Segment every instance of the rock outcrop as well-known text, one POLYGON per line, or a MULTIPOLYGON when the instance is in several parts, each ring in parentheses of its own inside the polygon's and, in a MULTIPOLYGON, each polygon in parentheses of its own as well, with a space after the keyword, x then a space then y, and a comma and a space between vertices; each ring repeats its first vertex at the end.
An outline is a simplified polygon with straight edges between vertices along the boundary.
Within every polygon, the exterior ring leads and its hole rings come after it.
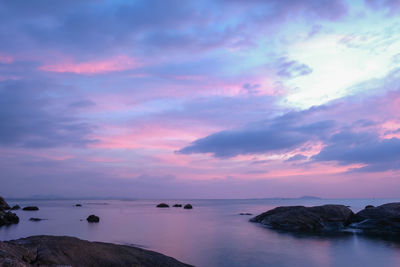
POLYGON ((191 204, 186 204, 184 207, 184 209, 192 209, 193 208, 191 204))
POLYGON ((10 207, 6 201, 1 197, 0 198, 0 226, 15 224, 19 223, 19 218, 15 213, 4 211, 10 209, 10 207))
POLYGON ((141 266, 145 267, 160 266, 178 267, 191 266, 180 262, 170 257, 154 252, 134 247, 100 242, 92 242, 81 240, 77 238, 64 236, 34 236, 11 241, 0 242, 0 266, 16 266, 20 267, 31 266, 129 266, 141 266))
POLYGON ((400 237, 400 202, 395 203, 390 203, 375 207, 371 205, 367 205, 364 209, 355 214, 348 208, 342 205, 328 205, 312 207, 296 206, 278 207, 254 217, 249 221, 261 223, 275 229, 290 231, 313 232, 327 232, 352 231, 356 230, 361 233, 378 235, 396 237, 400 237))
POLYGON ((377 234, 393 234, 400 235, 400 202, 395 203, 390 203, 382 205, 377 207, 369 206, 359 212, 352 217, 352 224, 349 226, 352 228, 361 230, 366 233, 377 234))
POLYGON ((263 224, 275 229, 290 231, 315 232, 326 232, 339 231, 350 224, 353 213, 350 209, 343 205, 325 205, 321 206, 310 207, 298 206, 278 207, 254 217, 250 221, 263 224))
POLYGON ((1 197, 0 198, 0 210, 6 210, 10 209, 10 207, 6 201, 1 197))
POLYGON ((15 206, 11 207, 11 210, 18 210, 22 208, 18 205, 13 205, 15 206))
POLYGON ((168 208, 169 206, 169 205, 165 203, 161 203, 156 206, 158 208, 168 208))
POLYGON ((6 225, 15 224, 19 223, 19 217, 14 213, 10 212, 0 211, 0 226, 6 225))

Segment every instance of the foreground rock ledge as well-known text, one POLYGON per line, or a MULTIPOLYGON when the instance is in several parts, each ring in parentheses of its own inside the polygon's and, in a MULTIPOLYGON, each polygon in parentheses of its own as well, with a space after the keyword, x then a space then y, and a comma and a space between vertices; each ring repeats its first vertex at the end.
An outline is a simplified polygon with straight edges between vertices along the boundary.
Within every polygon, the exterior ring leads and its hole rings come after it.
POLYGON ((134 247, 129 246, 98 242, 91 242, 72 237, 64 236, 34 236, 11 241, 0 242, 0 266, 80 266, 152 266, 168 266, 172 267, 177 266, 191 266, 180 262, 170 257, 154 252, 134 247))
POLYGON ((268 226, 274 229, 299 232, 331 232, 352 231, 356 230, 368 234, 372 234, 396 236, 400 237, 400 202, 385 204, 377 207, 369 206, 355 214, 347 207, 342 205, 327 205, 311 207, 295 206, 278 207, 261 214, 249 220, 260 223, 268 226))

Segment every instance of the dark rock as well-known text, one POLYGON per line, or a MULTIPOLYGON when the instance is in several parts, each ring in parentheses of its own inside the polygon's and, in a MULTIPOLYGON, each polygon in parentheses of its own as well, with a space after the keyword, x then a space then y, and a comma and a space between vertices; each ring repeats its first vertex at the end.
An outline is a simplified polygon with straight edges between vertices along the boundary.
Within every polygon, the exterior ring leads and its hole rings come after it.
POLYGON ((374 206, 372 205, 369 205, 365 206, 365 209, 374 208, 374 206))
POLYGON ((169 205, 165 203, 161 203, 156 206, 158 208, 168 208, 169 206, 169 205))
POLYGON ((0 226, 6 225, 15 224, 19 223, 19 218, 15 213, 9 212, 0 211, 0 226))
POLYGON ((182 207, 182 204, 174 204, 173 207, 182 207))
POLYGON ((249 216, 254 214, 251 213, 241 213, 238 215, 242 215, 249 216))
POLYGON ((193 208, 191 204, 186 204, 184 207, 184 209, 192 209, 193 208))
POLYGON ((44 219, 32 217, 28 220, 32 221, 36 221, 35 222, 43 220, 44 219))
POLYGON ((15 206, 11 207, 11 210, 18 210, 22 208, 18 205, 13 205, 15 206))
POLYGON ((400 202, 396 202, 398 203, 390 203, 386 204, 376 207, 369 207, 364 209, 360 211, 352 218, 352 222, 360 222, 366 219, 379 219, 395 217, 400 216, 400 202))
POLYGON ((112 244, 108 243, 83 241, 77 238, 64 236, 34 236, 11 241, 0 242, 0 266, 97 266, 101 267, 110 266, 140 266, 144 267, 157 266, 178 267, 189 266, 174 259, 158 253, 130 246, 112 244))
POLYGON ((1 197, 0 198, 0 210, 6 210, 10 209, 10 207, 6 201, 1 197))
POLYGON ((400 202, 395 203, 390 203, 386 204, 376 207, 367 207, 356 214, 352 218, 352 222, 351 227, 357 229, 363 230, 365 233, 382 234, 400 234, 400 202))
POLYGON ((95 215, 91 215, 87 217, 87 221, 91 223, 95 222, 96 223, 100 221, 99 217, 95 215))
POLYGON ((324 232, 339 231, 349 224, 351 218, 354 214, 350 209, 343 205, 324 205, 322 206, 309 207, 299 206, 294 206, 278 207, 254 217, 249 221, 261 223, 275 229, 279 229, 289 231, 320 232, 324 232))
POLYGON ((29 206, 25 207, 21 210, 28 211, 35 211, 39 210, 39 208, 35 206, 29 206))
POLYGON ((75 207, 82 207, 82 204, 75 204, 75 207))

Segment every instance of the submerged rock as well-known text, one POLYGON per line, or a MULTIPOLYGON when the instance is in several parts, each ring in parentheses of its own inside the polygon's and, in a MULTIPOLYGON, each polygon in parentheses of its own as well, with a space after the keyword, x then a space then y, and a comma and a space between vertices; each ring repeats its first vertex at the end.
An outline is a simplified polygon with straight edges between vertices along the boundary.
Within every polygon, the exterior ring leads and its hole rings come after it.
POLYGON ((1 197, 0 198, 0 210, 6 210, 10 209, 10 207, 6 201, 1 197))
POLYGON ((95 222, 96 223, 100 221, 100 218, 98 216, 94 215, 90 215, 87 217, 87 221, 91 223, 95 222))
POLYGON ((192 209, 193 208, 191 204, 186 204, 184 207, 184 209, 192 209))
POLYGON ((106 266, 140 266, 144 267, 151 266, 160 266, 179 267, 190 266, 162 254, 130 246, 112 244, 108 243, 83 241, 77 238, 65 236, 34 236, 11 241, 0 242, 0 266, 97 266, 101 267, 106 266))
POLYGON ((25 207, 21 210, 28 211, 36 211, 40 209, 36 206, 28 206, 26 207, 25 207))
POLYGON ((19 217, 14 213, 10 212, 0 211, 0 226, 6 225, 15 224, 19 223, 19 217))
POLYGON ((18 205, 13 205, 15 206, 11 207, 11 210, 18 210, 22 208, 18 205))
POLYGON ((165 203, 161 203, 156 206, 158 208, 168 208, 169 206, 169 205, 165 203))
POLYGON ((322 206, 309 207, 299 206, 294 206, 278 207, 261 214, 251 219, 250 222, 257 222, 268 226, 275 229, 291 231, 318 232, 324 232, 339 231, 349 224, 353 213, 350 209, 343 205, 324 205, 322 206))
POLYGON ((35 222, 43 220, 44 219, 32 217, 28 220, 32 221, 36 221, 35 222))
POLYGON ((238 215, 242 215, 249 216, 254 214, 251 213, 241 213, 238 215))
POLYGON ((182 207, 182 204, 174 204, 173 207, 182 207))
POLYGON ((75 203, 75 207, 82 207, 82 204, 78 204, 80 203, 76 204, 75 203))

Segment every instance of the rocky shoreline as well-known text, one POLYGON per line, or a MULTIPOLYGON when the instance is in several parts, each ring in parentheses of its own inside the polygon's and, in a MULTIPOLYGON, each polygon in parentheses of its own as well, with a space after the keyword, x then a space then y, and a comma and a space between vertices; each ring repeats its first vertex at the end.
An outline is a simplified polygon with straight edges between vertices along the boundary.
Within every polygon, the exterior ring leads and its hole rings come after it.
POLYGON ((383 204, 377 207, 369 205, 357 213, 353 213, 351 209, 343 205, 325 205, 312 207, 296 206, 286 206, 278 207, 263 213, 249 220, 252 222, 260 223, 274 229, 292 232, 325 233, 354 232, 359 233, 388 236, 388 235, 400 237, 400 202, 383 204))

